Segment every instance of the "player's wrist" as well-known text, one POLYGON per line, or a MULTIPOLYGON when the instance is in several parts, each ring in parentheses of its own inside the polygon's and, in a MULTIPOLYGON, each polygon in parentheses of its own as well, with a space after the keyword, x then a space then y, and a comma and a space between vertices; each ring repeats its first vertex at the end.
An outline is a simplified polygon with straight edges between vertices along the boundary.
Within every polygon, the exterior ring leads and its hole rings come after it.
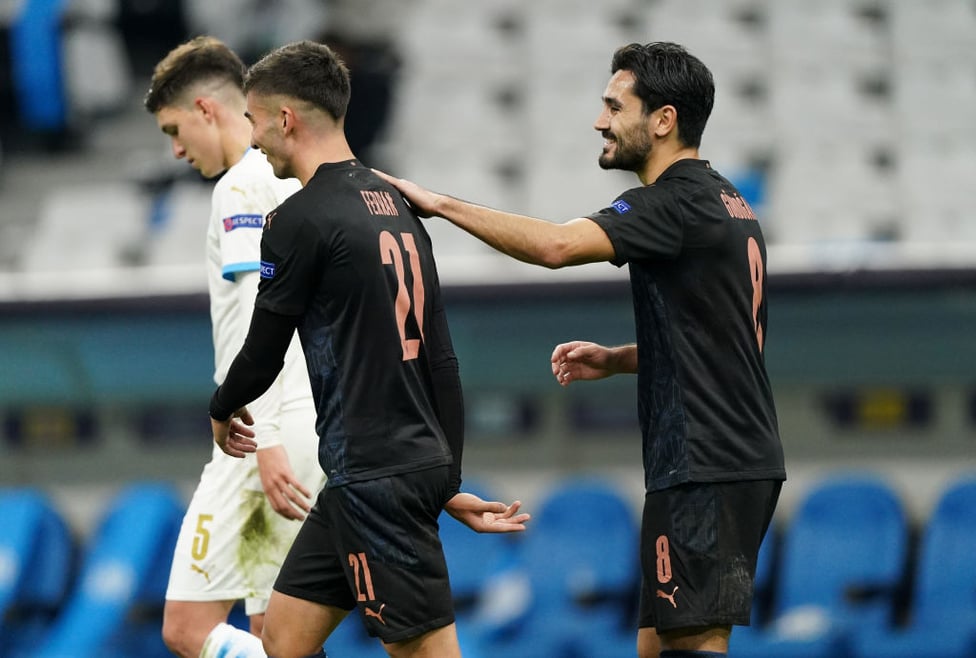
POLYGON ((209 414, 212 419, 222 422, 226 421, 234 414, 234 409, 229 409, 221 403, 220 398, 221 387, 218 386, 211 398, 209 406, 209 414))

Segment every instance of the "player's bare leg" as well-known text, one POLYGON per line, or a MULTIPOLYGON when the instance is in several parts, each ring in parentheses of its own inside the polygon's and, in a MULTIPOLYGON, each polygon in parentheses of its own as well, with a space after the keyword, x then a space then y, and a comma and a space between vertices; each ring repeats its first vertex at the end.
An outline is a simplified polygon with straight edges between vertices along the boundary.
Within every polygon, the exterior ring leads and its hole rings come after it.
POLYGON ((399 642, 391 643, 384 643, 384 647, 391 658, 461 658, 455 624, 452 624, 430 631, 420 636, 399 642))
POLYGON ((348 611, 332 606, 327 606, 273 591, 265 615, 262 637, 266 653, 275 658, 303 658, 315 655, 319 655, 327 638, 347 615, 348 611))
POLYGON ((234 601, 177 601, 167 600, 165 604, 162 631, 163 640, 170 651, 181 658, 198 658, 207 637, 216 625, 226 621, 234 601))
POLYGON ((661 650, 661 642, 655 628, 639 628, 637 638, 637 648, 638 658, 658 658, 661 650))
POLYGON ((724 654, 728 652, 729 639, 731 632, 731 626, 719 626, 715 627, 704 627, 679 629, 661 634, 661 643, 663 648, 668 649, 696 651, 707 651, 724 654))
POLYGON ((264 613, 249 616, 249 629, 252 634, 259 638, 262 637, 264 622, 264 613))

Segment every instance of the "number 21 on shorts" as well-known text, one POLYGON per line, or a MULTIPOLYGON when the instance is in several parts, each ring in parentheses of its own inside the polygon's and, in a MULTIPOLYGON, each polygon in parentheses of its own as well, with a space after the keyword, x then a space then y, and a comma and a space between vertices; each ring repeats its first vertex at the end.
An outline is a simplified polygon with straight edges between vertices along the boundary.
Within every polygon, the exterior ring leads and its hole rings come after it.
POLYGON ((353 570, 354 579, 357 597, 357 601, 362 602, 375 600, 375 595, 373 587, 372 578, 366 555, 365 553, 348 553, 348 561, 353 570))

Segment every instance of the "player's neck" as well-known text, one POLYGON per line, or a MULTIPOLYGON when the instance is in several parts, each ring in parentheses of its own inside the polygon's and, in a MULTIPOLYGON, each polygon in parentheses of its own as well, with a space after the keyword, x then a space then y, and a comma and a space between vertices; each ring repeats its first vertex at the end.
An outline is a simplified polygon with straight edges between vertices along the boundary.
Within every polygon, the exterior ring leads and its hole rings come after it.
POLYGON ((671 141, 655 144, 650 156, 643 170, 637 172, 639 178, 644 185, 653 184, 663 172, 676 162, 683 159, 699 159, 699 152, 697 148, 685 146, 671 141))
POLYGON ((226 168, 229 168, 239 162, 245 156, 251 145, 251 131, 250 126, 245 120, 243 125, 236 125, 229 128, 223 132, 221 143, 221 147, 226 168))
POLYGON ((336 163, 354 159, 355 157, 343 134, 341 132, 321 137, 306 148, 296 160, 295 173, 302 185, 306 185, 321 165, 327 163, 336 163))

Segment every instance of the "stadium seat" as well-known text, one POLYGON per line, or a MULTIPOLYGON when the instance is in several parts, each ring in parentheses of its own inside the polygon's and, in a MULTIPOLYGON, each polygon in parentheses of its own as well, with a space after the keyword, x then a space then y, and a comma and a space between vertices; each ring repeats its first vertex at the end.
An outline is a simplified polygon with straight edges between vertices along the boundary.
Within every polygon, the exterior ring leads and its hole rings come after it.
POLYGON ((636 626, 627 622, 634 618, 634 601, 639 575, 637 523, 632 508, 612 485, 598 480, 571 479, 556 486, 542 503, 534 517, 532 531, 525 534, 518 553, 519 565, 528 585, 529 598, 523 614, 498 632, 481 635, 485 655, 504 655, 510 658, 547 658, 551 656, 582 656, 598 658, 601 644, 616 644, 617 638, 624 637, 632 652, 636 626))
POLYGON ((961 658, 976 655, 976 561, 973 556, 976 545, 976 478, 970 477, 953 482, 942 495, 924 527, 921 538, 908 626, 901 628, 870 628, 855 636, 853 655, 859 658, 961 658))
POLYGON ((77 584, 44 641, 30 654, 31 658, 91 658, 109 656, 120 658, 161 658, 169 655, 160 637, 161 613, 172 555, 185 506, 174 489, 166 484, 138 483, 130 486, 117 494, 96 531, 89 541, 77 584))
POLYGON ((60 23, 65 2, 61 0, 35 0, 22 3, 22 9, 16 16, 10 29, 11 72, 17 96, 20 123, 29 130, 54 135, 60 134, 67 130, 69 119, 69 109, 63 86, 64 77, 61 42, 63 29, 60 23))
POLYGON ((806 496, 785 530, 774 598, 774 617, 762 633, 733 634, 732 656, 743 658, 819 657, 832 658, 846 655, 851 637, 869 627, 881 628, 889 625, 894 615, 894 600, 902 581, 909 544, 908 524, 901 500, 885 482, 866 474, 837 475, 820 483, 806 496))
POLYGON ((74 544, 66 523, 44 494, 32 488, 17 488, 0 492, 0 580, 0 657, 13 656, 19 651, 36 645, 57 613, 70 586, 74 554, 74 544))
POLYGON ((58 273, 66 279, 85 270, 104 270, 112 277, 119 277, 117 268, 123 263, 122 255, 126 249, 141 242, 147 230, 148 202, 137 186, 122 182, 61 185, 53 187, 43 196, 33 236, 21 251, 21 265, 25 271, 58 273))

